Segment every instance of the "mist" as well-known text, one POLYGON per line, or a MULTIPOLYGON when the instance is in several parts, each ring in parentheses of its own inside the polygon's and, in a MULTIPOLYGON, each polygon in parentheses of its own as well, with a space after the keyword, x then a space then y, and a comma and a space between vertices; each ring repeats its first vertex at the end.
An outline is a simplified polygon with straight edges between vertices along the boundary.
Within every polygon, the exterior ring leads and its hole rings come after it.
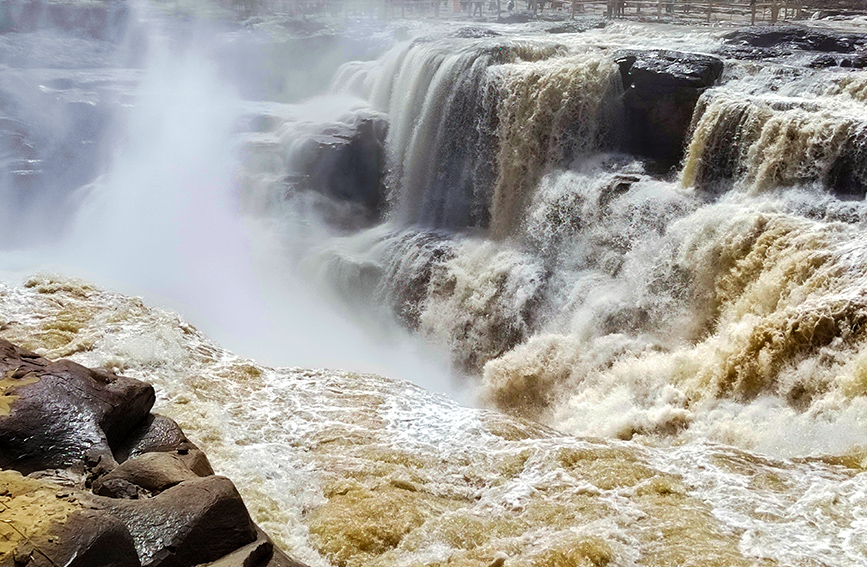
MULTIPOLYGON (((133 15, 140 59, 138 67, 116 72, 132 82, 94 87, 81 72, 72 72, 75 89, 90 96, 90 108, 102 110, 106 124, 87 141, 94 149, 87 165, 88 183, 69 176, 72 187, 48 182, 25 194, 4 181, 1 197, 30 226, 42 224, 41 229, 25 232, 4 229, 0 263, 5 279, 25 277, 39 270, 73 275, 175 311, 229 349, 269 365, 338 368, 402 378, 469 403, 473 397, 452 376, 447 356, 430 348, 383 315, 362 307, 346 309, 319 283, 303 278, 297 263, 313 242, 328 238, 332 231, 314 215, 258 215, 242 201, 239 188, 247 121, 269 97, 282 114, 326 117, 343 113, 346 99, 307 98, 302 107, 292 104, 320 84, 327 84, 327 73, 336 58, 349 56, 344 45, 328 56, 319 77, 311 72, 311 87, 291 84, 304 69, 284 68, 290 82, 280 81, 281 67, 291 59, 304 60, 303 53, 284 53, 274 58, 275 47, 255 34, 239 37, 242 32, 202 20, 181 23, 164 17, 144 3, 137 3, 133 15)), ((34 106, 25 120, 59 123, 58 119, 40 115, 34 106)), ((37 79, 30 88, 43 92, 47 88, 37 79)), ((62 33, 56 32, 57 48, 63 48, 62 33)), ((26 91, 16 99, 28 100, 26 91)))

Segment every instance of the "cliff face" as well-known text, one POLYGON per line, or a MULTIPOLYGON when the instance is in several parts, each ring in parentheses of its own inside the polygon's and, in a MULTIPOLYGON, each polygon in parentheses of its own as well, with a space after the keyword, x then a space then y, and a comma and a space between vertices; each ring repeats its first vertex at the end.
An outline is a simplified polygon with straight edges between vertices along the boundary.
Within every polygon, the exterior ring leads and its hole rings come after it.
POLYGON ((66 360, 52 362, 0 338, 0 514, 0 566, 42 565, 143 567, 189 567, 212 562, 224 566, 301 567, 273 546, 268 536, 254 524, 232 481, 215 475, 207 458, 171 418, 150 414, 155 398, 153 387, 141 381, 91 369, 66 360))

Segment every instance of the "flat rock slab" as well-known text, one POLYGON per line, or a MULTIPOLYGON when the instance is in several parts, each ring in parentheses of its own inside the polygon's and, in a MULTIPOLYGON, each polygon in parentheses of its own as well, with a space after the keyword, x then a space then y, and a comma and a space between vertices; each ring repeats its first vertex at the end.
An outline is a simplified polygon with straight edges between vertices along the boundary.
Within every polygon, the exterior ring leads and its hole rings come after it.
POLYGON ((846 33, 806 26, 790 25, 786 26, 759 26, 740 29, 724 35, 725 46, 720 50, 720 54, 739 59, 764 59, 789 55, 796 51, 847 54, 851 54, 863 49, 867 42, 867 34, 846 33))
POLYGON ((0 471, 0 563, 2 567, 24 565, 35 567, 55 567, 61 565, 72 567, 140 567, 140 563, 131 534, 120 520, 103 512, 89 509, 74 492, 52 483, 28 478, 15 471, 0 471))

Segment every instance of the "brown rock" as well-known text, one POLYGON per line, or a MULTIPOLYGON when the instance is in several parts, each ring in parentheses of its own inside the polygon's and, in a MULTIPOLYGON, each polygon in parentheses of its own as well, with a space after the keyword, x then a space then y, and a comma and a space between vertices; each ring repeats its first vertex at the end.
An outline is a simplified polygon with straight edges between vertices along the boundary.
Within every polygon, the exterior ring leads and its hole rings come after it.
POLYGON ((121 500, 96 496, 89 497, 89 503, 98 510, 111 514, 122 521, 132 535, 143 566, 150 567, 189 567, 217 559, 256 540, 257 535, 254 525, 240 496, 231 481, 223 477, 211 476, 183 482, 152 498, 141 500, 121 500))
POLYGON ((190 470, 200 477, 215 474, 205 454, 193 443, 186 437, 180 427, 172 419, 156 414, 148 416, 145 422, 129 434, 126 440, 117 447, 115 455, 119 463, 149 452, 172 452, 179 456, 190 470))
POLYGON ((180 456, 172 453, 153 452, 144 454, 124 462, 107 474, 96 480, 93 484, 93 489, 96 494, 107 496, 115 496, 114 491, 118 486, 123 487, 126 494, 125 485, 117 482, 124 481, 145 489, 152 493, 159 493, 184 481, 199 478, 188 466, 180 456))
POLYGON ((213 562, 201 565, 200 567, 307 567, 306 565, 292 559, 275 546, 268 535, 264 531, 257 527, 257 540, 213 562))
POLYGON ((26 473, 49 468, 83 468, 85 457, 108 468, 115 464, 110 445, 117 443, 133 428, 145 419, 155 400, 153 387, 140 381, 87 368, 67 360, 51 362, 0 338, 0 392, 5 402, 0 407, 0 467, 14 469, 26 473))
POLYGON ((88 509, 75 493, 52 483, 25 477, 14 471, 0 471, 0 509, 3 519, 0 523, 0 567, 24 565, 39 567, 55 567, 61 565, 72 567, 139 567, 140 563, 130 533, 118 519, 107 513, 88 509))

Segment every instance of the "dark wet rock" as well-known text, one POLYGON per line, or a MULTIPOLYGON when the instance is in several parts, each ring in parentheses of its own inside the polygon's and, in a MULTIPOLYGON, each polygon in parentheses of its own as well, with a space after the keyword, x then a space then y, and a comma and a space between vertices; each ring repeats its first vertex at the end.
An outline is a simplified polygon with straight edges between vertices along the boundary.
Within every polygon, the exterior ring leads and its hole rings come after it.
POLYGON ((729 33, 724 36, 724 46, 719 52, 725 56, 742 59, 763 59, 783 56, 798 51, 833 53, 853 53, 867 45, 867 34, 844 33, 830 30, 797 25, 786 25, 784 26, 760 26, 741 29, 729 33))
POLYGON ((385 140, 388 129, 387 120, 381 115, 373 112, 354 116, 350 120, 330 125, 308 140, 298 154, 297 165, 301 172, 307 176, 305 187, 336 200, 363 205, 372 221, 379 218, 385 207, 385 192, 383 180, 386 165, 385 140))
POLYGON ((110 445, 119 443, 127 433, 145 419, 155 400, 153 387, 137 380, 87 368, 67 360, 52 362, 0 339, 0 382, 5 404, 0 406, 0 467, 28 473, 43 469, 75 467, 84 464, 110 466, 115 462, 110 445))
POLYGON ((179 426, 170 418, 156 414, 150 414, 140 426, 133 430, 121 444, 116 448, 115 453, 116 460, 122 463, 128 459, 152 452, 165 452, 175 454, 185 465, 189 469, 198 476, 206 476, 214 473, 212 468, 204 452, 188 439, 179 426))
POLYGON ((723 62, 719 59, 711 56, 663 50, 624 50, 615 54, 615 60, 619 66, 624 87, 625 137, 624 143, 627 151, 657 160, 668 166, 673 166, 681 160, 694 108, 702 92, 715 84, 723 69, 723 62))
POLYGON ((867 55, 849 55, 823 54, 817 56, 810 62, 809 66, 813 68, 827 68, 836 67, 854 69, 861 69, 867 67, 867 55))
POLYGON ((532 12, 525 11, 511 13, 501 14, 497 20, 502 23, 516 24, 526 23, 535 20, 536 18, 532 12))
POLYGON ((546 31, 553 34, 576 33, 582 33, 594 29, 601 29, 607 26, 607 20, 600 18, 588 18, 564 23, 559 25, 550 27, 546 31))
POLYGON ((301 563, 296 561, 288 556, 275 546, 268 535, 262 530, 257 528, 257 540, 207 565, 207 567, 306 567, 301 563))
POLYGON ((867 35, 837 32, 832 30, 815 28, 804 26, 788 25, 790 26, 759 26, 733 31, 724 36, 726 43, 730 45, 747 45, 753 47, 767 48, 772 47, 784 47, 809 51, 851 53, 867 43, 867 35))
POLYGON ((485 28, 467 26, 469 27, 463 27, 450 34, 452 37, 461 38, 475 39, 501 36, 501 34, 495 31, 485 28))
POLYGON ((256 529, 239 494, 230 480, 219 476, 210 476, 181 483, 152 498, 141 500, 123 500, 96 496, 88 497, 88 504, 121 520, 133 537, 142 565, 154 567, 189 567, 215 560, 256 540, 256 529))
POLYGON ((867 125, 863 125, 854 135, 848 138, 839 150, 839 154, 829 169, 824 181, 834 194, 842 198, 864 199, 867 195, 867 125))

